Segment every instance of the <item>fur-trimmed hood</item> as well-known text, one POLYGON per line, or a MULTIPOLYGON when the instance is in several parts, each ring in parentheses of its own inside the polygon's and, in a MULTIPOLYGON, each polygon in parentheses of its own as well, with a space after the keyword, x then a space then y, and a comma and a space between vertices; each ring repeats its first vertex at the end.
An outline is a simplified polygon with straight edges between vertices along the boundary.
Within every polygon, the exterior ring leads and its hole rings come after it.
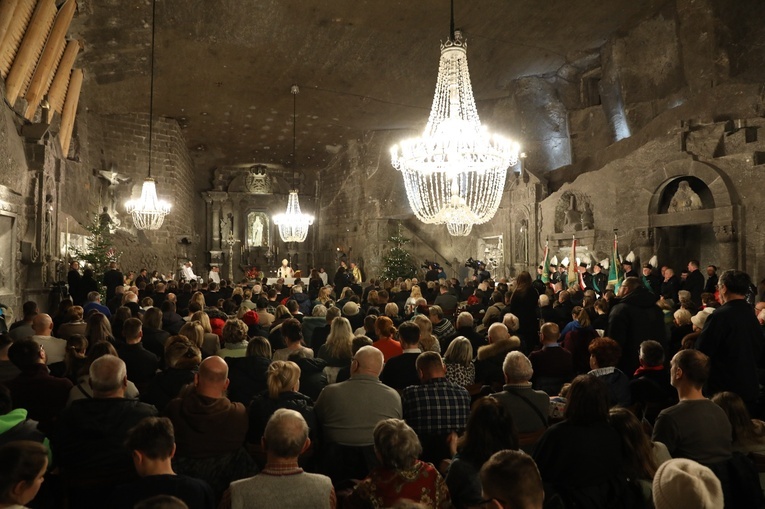
POLYGON ((508 338, 502 339, 490 344, 479 347, 477 354, 477 360, 485 360, 500 355, 504 355, 510 351, 519 349, 521 345, 520 339, 516 336, 511 336, 508 338))

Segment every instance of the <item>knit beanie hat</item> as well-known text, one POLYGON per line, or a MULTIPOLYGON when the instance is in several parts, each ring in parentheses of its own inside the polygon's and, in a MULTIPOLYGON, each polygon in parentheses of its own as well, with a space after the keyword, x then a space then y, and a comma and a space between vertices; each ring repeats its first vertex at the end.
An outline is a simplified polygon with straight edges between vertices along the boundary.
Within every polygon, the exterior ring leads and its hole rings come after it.
POLYGON ((692 460, 681 458, 668 460, 659 467, 653 481, 653 501, 656 509, 679 509, 683 508, 706 509, 718 509, 724 507, 724 499, 720 481, 710 469, 692 460))
POLYGON ((245 324, 249 326, 254 325, 259 325, 259 315, 254 311, 250 310, 243 315, 242 320, 245 324))

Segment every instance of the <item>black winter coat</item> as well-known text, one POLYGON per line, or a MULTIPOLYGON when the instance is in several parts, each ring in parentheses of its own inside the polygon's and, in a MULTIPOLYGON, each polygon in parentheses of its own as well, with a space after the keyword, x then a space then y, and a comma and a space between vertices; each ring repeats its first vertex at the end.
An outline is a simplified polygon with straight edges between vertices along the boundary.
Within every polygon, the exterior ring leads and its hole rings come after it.
POLYGON ((632 374, 639 366, 639 346, 642 341, 649 340, 655 340, 666 346, 666 331, 663 312, 657 305, 654 295, 644 286, 640 286, 622 298, 618 300, 610 312, 607 336, 620 344, 622 348, 622 355, 617 367, 625 373, 632 374))

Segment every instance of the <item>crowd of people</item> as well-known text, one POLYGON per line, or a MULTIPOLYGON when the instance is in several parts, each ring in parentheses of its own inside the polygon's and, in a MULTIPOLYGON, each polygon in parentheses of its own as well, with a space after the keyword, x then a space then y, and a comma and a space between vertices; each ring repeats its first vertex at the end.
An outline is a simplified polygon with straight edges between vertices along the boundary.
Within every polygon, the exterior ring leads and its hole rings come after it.
POLYGON ((523 271, 510 281, 483 276, 461 282, 431 268, 425 279, 365 280, 356 264, 342 265, 331 283, 317 271, 289 286, 281 279, 269 286, 266 280, 186 282, 152 278, 144 268, 128 280, 114 263, 100 281, 73 263, 69 275, 71 293, 52 314, 42 313, 33 301, 23 304, 23 314, 0 338, 0 507, 182 507, 195 508, 304 507, 434 507, 593 508, 762 507, 760 472, 765 461, 765 425, 760 391, 765 372, 765 300, 746 273, 709 266, 705 279, 693 259, 682 279, 668 267, 643 266, 642 275, 629 271, 616 288, 603 281, 601 267, 581 267, 575 285, 557 273, 548 281, 523 271))

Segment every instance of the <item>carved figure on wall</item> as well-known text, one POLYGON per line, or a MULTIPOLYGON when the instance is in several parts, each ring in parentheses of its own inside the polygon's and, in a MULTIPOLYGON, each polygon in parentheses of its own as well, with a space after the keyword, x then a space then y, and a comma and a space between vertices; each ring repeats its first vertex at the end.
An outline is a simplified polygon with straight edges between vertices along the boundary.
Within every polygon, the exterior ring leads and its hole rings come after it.
POLYGON ((220 232, 221 238, 226 238, 232 231, 233 218, 233 214, 230 213, 221 218, 220 223, 220 232))
POLYGON ((594 218, 592 210, 590 204, 585 202, 584 207, 584 211, 581 217, 582 229, 587 230, 594 229, 594 218))
POLYGON ((267 167, 264 165, 256 165, 251 167, 250 167, 248 172, 245 176, 245 187, 248 192, 254 194, 269 194, 272 192, 271 179, 266 173, 267 167))
POLYGON ((698 210, 702 208, 702 203, 699 195, 690 188, 689 182, 685 181, 681 181, 676 192, 671 199, 668 212, 678 212, 698 210))
POLYGON ((580 230, 582 226, 581 224, 582 214, 577 209, 576 198, 573 194, 570 197, 569 207, 564 217, 564 225, 563 229, 564 233, 572 232, 580 230))

